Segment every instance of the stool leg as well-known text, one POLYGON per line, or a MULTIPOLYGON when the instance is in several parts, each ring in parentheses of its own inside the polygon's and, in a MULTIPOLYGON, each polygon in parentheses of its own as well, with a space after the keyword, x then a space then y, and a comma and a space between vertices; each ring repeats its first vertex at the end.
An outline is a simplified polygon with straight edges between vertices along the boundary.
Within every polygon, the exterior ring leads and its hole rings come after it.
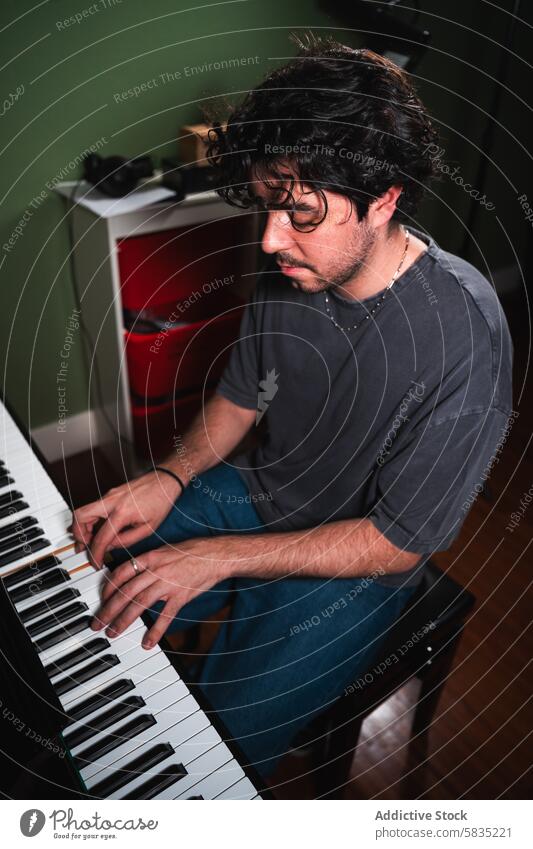
POLYGON ((418 753, 418 758, 423 759, 427 758, 428 740, 428 731, 433 721, 436 708, 453 664, 457 647, 462 633, 462 625, 452 640, 443 650, 435 652, 433 657, 429 658, 432 664, 426 664, 423 671, 418 674, 422 681, 412 725, 410 749, 418 753))
POLYGON ((452 666, 456 650, 460 637, 462 628, 456 637, 439 653, 435 652, 430 665, 426 665, 423 672, 417 673, 421 679, 421 686, 414 715, 401 788, 401 798, 410 799, 418 798, 423 795, 428 786, 429 750, 428 732, 433 720, 436 708, 452 666))
POLYGON ((340 718, 335 725, 331 725, 322 746, 316 747, 314 754, 315 758, 317 795, 320 798, 343 798, 346 784, 349 780, 350 770, 355 750, 357 746, 364 716, 363 715, 350 718, 346 721, 340 718))

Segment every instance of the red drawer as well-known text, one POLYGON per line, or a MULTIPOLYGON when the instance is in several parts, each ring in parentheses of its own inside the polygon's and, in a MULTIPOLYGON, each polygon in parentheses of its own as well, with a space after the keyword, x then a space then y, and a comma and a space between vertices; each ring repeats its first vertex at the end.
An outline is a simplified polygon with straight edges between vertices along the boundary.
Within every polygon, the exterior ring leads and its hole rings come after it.
POLYGON ((219 286, 238 282, 243 269, 245 235, 247 231, 242 218, 226 219, 140 236, 124 238, 118 241, 118 255, 123 307, 129 310, 156 310, 162 315, 170 311, 193 292, 204 293, 205 289, 218 281, 219 286))
POLYGON ((164 332, 145 334, 124 331, 126 356, 131 391, 140 397, 153 398, 171 396, 178 392, 201 389, 206 379, 210 383, 217 380, 221 374, 234 342, 238 337, 243 305, 227 313, 207 321, 196 322, 164 332))
MULTIPOLYGON (((132 405, 133 428, 136 449, 139 455, 156 461, 166 457, 175 447, 175 437, 182 436, 196 414, 202 408, 202 393, 198 393, 184 398, 151 407, 132 405)), ((206 393, 204 401, 213 393, 206 393)))

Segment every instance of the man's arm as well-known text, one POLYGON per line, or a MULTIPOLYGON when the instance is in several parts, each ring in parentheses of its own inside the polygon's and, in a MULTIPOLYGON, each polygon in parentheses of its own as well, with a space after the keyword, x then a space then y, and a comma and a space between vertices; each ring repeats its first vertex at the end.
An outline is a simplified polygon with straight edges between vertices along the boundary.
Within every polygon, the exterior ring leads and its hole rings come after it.
POLYGON ((422 555, 400 550, 391 543, 366 519, 332 522, 320 527, 302 531, 246 535, 223 535, 207 538, 196 538, 145 553, 136 558, 141 574, 135 574, 129 563, 118 567, 113 573, 102 594, 102 606, 92 623, 93 630, 106 629, 108 636, 115 637, 122 633, 144 609, 161 599, 165 602, 163 611, 143 639, 143 646, 148 649, 160 640, 171 620, 185 604, 225 579, 231 577, 252 577, 270 580, 284 577, 357 578, 405 571, 416 564, 422 555))
POLYGON ((367 519, 347 519, 300 531, 246 535, 233 535, 186 541, 184 545, 193 555, 200 556, 208 568, 207 561, 218 561, 220 570, 225 577, 256 577, 262 579, 273 579, 281 577, 303 577, 338 578, 361 577, 377 573, 381 575, 402 572, 411 568, 421 559, 421 554, 400 549, 392 543, 367 519))
MULTIPOLYGON (((178 482, 165 473, 151 471, 118 487, 112 488, 103 498, 77 509, 73 515, 72 532, 76 542, 76 550, 81 551, 85 546, 89 547, 93 563, 98 567, 103 565, 105 553, 110 549, 129 546, 149 535, 159 526, 180 494, 181 488, 178 482)), ((206 405, 204 411, 198 415, 172 453, 161 465, 175 471, 186 487, 193 477, 224 459, 241 440, 255 420, 255 411, 243 408, 216 394, 206 405)))
POLYGON ((174 471, 187 486, 191 479, 212 467, 228 456, 250 429, 255 421, 256 411, 238 406, 221 395, 215 394, 197 415, 186 432, 183 438, 177 438, 175 448, 159 465, 174 471))

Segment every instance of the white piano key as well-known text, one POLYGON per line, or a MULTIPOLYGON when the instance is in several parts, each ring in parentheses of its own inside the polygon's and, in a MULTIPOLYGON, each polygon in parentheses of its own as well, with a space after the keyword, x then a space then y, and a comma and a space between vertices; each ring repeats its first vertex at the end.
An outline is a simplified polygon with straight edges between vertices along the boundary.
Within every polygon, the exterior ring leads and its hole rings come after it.
POLYGON ((48 518, 46 522, 38 523, 33 527, 40 527, 43 531, 44 535, 52 542, 58 540, 62 540, 66 537, 68 537, 69 543, 72 543, 72 536, 67 532, 63 514, 61 514, 48 518))
POLYGON ((57 490, 47 474, 41 466, 35 467, 29 463, 24 466, 19 465, 17 458, 13 458, 16 462, 10 465, 8 462, 6 469, 0 469, 0 477, 11 477, 13 482, 0 486, 0 493, 6 488, 15 489, 24 492, 26 488, 28 490, 52 493, 57 490))
POLYGON ((8 588, 12 599, 15 599, 15 605, 21 605, 29 601, 34 602, 45 598, 46 594, 55 589, 56 590, 70 586, 70 581, 67 573, 62 571, 60 566, 55 563, 43 572, 35 571, 30 565, 31 576, 27 576, 22 580, 13 585, 8 588), (54 587, 49 583, 53 581, 54 587), (25 598, 20 597, 24 593, 25 598))
MULTIPOLYGON (((146 753, 155 746, 159 744, 170 744, 175 751, 165 759, 165 763, 177 762, 187 766, 212 750, 221 743, 221 739, 215 728, 208 721, 195 732, 189 734, 191 726, 179 723, 167 729, 155 740, 150 741, 133 752, 128 752, 122 757, 113 762, 85 781, 88 791, 101 781, 106 780, 120 770, 128 771, 132 762, 146 753)), ((129 784, 130 790, 144 782, 144 775, 148 773, 143 773, 135 776, 129 784)), ((158 765, 149 770, 150 775, 164 767, 158 765)), ((127 790, 121 791, 120 799, 126 794, 127 790)))
POLYGON ((79 770, 83 780, 85 781, 98 773, 105 767, 115 763, 126 755, 136 751, 140 754, 139 746, 144 746, 148 743, 152 744, 160 738, 164 738, 166 730, 173 725, 182 726, 183 742, 197 733, 209 724, 207 717, 200 709, 194 697, 189 695, 159 715, 158 720, 155 724, 106 754, 95 763, 89 764, 79 770))
MULTIPOLYGON (((74 605, 83 604, 87 606, 86 615, 90 614, 91 607, 100 603, 100 594, 98 589, 94 588, 83 595, 75 595, 63 600, 59 605, 55 599, 66 592, 70 593, 75 591, 67 584, 63 586, 56 587, 56 592, 43 599, 37 600, 34 605, 28 605, 26 609, 18 611, 25 627, 30 631, 36 627, 44 624, 48 617, 54 617, 54 629, 83 614, 77 613, 67 619, 62 619, 67 609, 74 605), (36 613, 34 608, 40 608, 42 603, 47 606, 36 613)), ((33 641, 38 641, 41 635, 32 636, 33 641)))
POLYGON ((0 576, 7 573, 14 569, 21 568, 29 563, 34 562, 37 558, 41 558, 53 553, 67 546, 73 545, 71 536, 60 539, 57 539, 49 545, 42 548, 35 552, 24 555, 15 561, 0 568, 0 576))
MULTIPOLYGON (((68 568, 72 568, 76 565, 85 564, 89 562, 86 554, 74 555, 79 559, 79 563, 71 562, 69 558, 74 557, 73 540, 71 536, 66 530, 66 525, 63 532, 61 532, 62 518, 53 517, 56 522, 56 534, 47 534, 47 523, 41 523, 38 525, 44 532, 44 536, 52 543, 55 550, 51 552, 46 549, 41 550, 33 553, 25 565, 29 565, 34 563, 37 571, 39 563, 52 555, 61 561, 62 568, 67 568, 63 566, 63 561, 69 561, 68 568)), ((18 571, 22 571, 23 565, 21 561, 16 561, 0 568, 0 576, 15 575, 18 571)), ((21 577, 21 583, 33 580, 35 576, 31 575, 25 577, 21 577)))
MULTIPOLYGON (((169 664, 169 666, 157 672, 157 674, 145 679, 137 684, 134 689, 116 699, 117 702, 132 696, 140 696, 146 700, 160 691, 171 686, 176 688, 176 693, 185 695, 189 692, 188 689, 173 666, 169 664)), ((89 725, 96 720, 111 707, 112 701, 92 712, 76 722, 70 724, 64 733, 75 731, 80 727, 85 725, 89 725)), ((117 679, 122 676, 117 676, 117 679)))
MULTIPOLYGON (((81 615, 89 615, 93 616, 101 606, 101 597, 99 587, 94 587, 78 597, 69 599, 60 606, 48 610, 36 617, 29 619, 24 623, 26 628, 36 625, 50 617, 54 617, 55 621, 54 626, 47 631, 54 630, 60 626, 81 615), (82 613, 75 613, 68 619, 60 620, 61 616, 69 606, 79 603, 86 605, 87 609, 82 613)), ((57 592, 62 592, 63 587, 56 587, 57 592)), ((33 640, 39 640, 43 635, 39 634, 33 640)), ((67 582, 64 589, 72 589, 67 582)), ((46 601, 53 597, 53 595, 44 600, 46 601)))
MULTIPOLYGON (((61 497, 59 493, 46 487, 44 478, 38 483, 31 484, 27 482, 22 482, 20 486, 16 482, 8 483, 2 483, 0 478, 0 496, 3 500, 2 505, 3 508, 20 501, 26 502, 27 506, 18 505, 17 510, 13 515, 18 517, 19 513, 27 509, 33 505, 36 510, 41 509, 44 515, 48 515, 52 512, 48 505, 53 506, 56 513, 59 505, 63 510, 67 510, 67 505, 61 497), (43 512, 46 508, 47 512, 43 512)), ((1 521, 5 521, 6 516, 4 514, 1 521)), ((9 516, 9 510, 5 513, 9 516)))
MULTIPOLYGON (((121 677, 125 674, 125 670, 131 670, 127 676, 133 678, 134 670, 137 664, 142 663, 146 658, 149 652, 141 647, 140 643, 137 647, 122 658, 121 663, 100 673, 91 680, 78 685, 67 693, 63 694, 59 698, 64 708, 68 708, 69 704, 75 703, 91 693, 95 689, 115 678, 120 675, 121 677)), ((155 654, 161 664, 161 659, 167 661, 162 665, 167 665, 169 662, 163 651, 156 646, 150 652, 155 654)), ((116 654, 111 646, 110 653, 116 654)))
POLYGON ((208 798, 214 798, 217 800, 224 800, 228 799, 237 800, 250 800, 256 797, 257 791, 251 781, 245 776, 235 784, 231 786, 225 791, 214 797, 205 797, 208 798))
MULTIPOLYGON (((32 594, 31 598, 25 599, 16 604, 17 611, 22 612, 38 601, 43 601, 56 593, 59 589, 68 588, 78 589, 81 593, 88 592, 95 587, 99 589, 103 586, 103 575, 95 570, 91 570, 82 578, 75 582, 71 580, 67 581, 60 585, 40 592, 36 592, 32 594)), ((63 569, 65 565, 61 564, 56 569, 63 569)), ((38 580, 35 580, 36 589, 39 587, 38 580)), ((27 583, 31 583, 31 578, 27 583)))
POLYGON ((36 465, 40 466, 42 465, 38 459, 31 445, 25 438, 12 419, 11 426, 6 430, 0 432, 0 456, 3 461, 7 463, 8 458, 17 454, 28 455, 36 465))
MULTIPOLYGON (((235 759, 228 748, 225 743, 219 744, 224 747, 226 759, 223 765, 216 769, 210 770, 186 791, 178 787, 178 792, 171 795, 167 798, 181 799, 191 795, 201 795, 205 799, 212 799, 222 792, 238 782, 244 776, 244 772, 242 768, 235 759)), ((154 796, 154 800, 161 798, 158 796, 154 796)))
POLYGON ((101 575, 101 570, 97 570, 91 565, 88 553, 86 550, 79 553, 70 552, 60 556, 61 564, 62 568, 66 569, 71 575, 72 580, 78 579, 83 576, 82 571, 79 567, 84 566, 86 571, 97 572, 101 575))
MULTIPOLYGON (((85 741, 77 746, 71 748, 71 753, 76 757, 89 747, 97 744, 111 734, 120 736, 120 727, 130 722, 138 716, 148 713, 156 717, 163 711, 174 706, 189 695, 189 691, 182 680, 162 689, 145 696, 145 705, 140 707, 129 715, 126 719, 122 718, 102 731, 98 731, 85 741)), ((139 695, 137 692, 130 695, 139 695)))
MULTIPOLYGON (((84 629, 76 634, 69 637, 60 643, 45 650, 39 654, 39 658, 44 665, 62 655, 66 654, 87 642, 95 637, 105 635, 103 631, 95 631, 89 627, 84 629)), ((119 639, 127 635, 132 636, 137 632, 139 632, 138 642, 141 643, 141 636, 144 632, 145 626, 141 619, 137 619, 123 633, 119 639)), ((111 644, 112 649, 114 640, 107 637, 111 644)))
MULTIPOLYGON (((70 668, 67 673, 59 673, 51 677, 52 684, 56 685, 58 681, 66 676, 70 678, 75 678, 78 673, 83 671, 83 669, 104 654, 114 654, 123 660, 129 652, 137 650, 140 646, 140 638, 136 637, 137 631, 130 633, 124 633, 113 640, 109 639, 103 632, 93 632, 93 639, 104 638, 110 645, 102 650, 70 668)), ((52 660, 59 661, 57 657, 52 660)))
POLYGON ((186 780, 176 782, 151 799, 156 800, 183 799, 200 794, 206 799, 210 799, 217 793, 222 791, 237 781, 245 774, 234 759, 229 749, 222 741, 217 746, 206 753, 199 761, 189 765, 190 773, 186 780))
MULTIPOLYGON (((175 753, 146 773, 115 794, 117 798, 124 798, 135 789, 140 788, 151 778, 173 765, 181 763, 187 771, 187 775, 178 777, 172 784, 151 798, 155 800, 165 800, 179 798, 186 798, 192 795, 199 795, 198 784, 203 784, 204 793, 209 793, 209 785, 203 783, 207 778, 211 778, 212 792, 223 789, 233 782, 238 780, 238 775, 232 766, 229 775, 227 770, 234 761, 231 752, 224 742, 220 742, 209 748, 207 742, 211 737, 209 727, 190 741, 191 745, 186 749, 187 744, 176 749, 175 753), (193 751, 197 752, 200 745, 200 755, 192 758, 193 751), (222 775, 222 769, 226 769, 226 774, 222 775)), ((240 775, 245 775, 241 769, 240 775)))
MULTIPOLYGON (((65 524, 65 532, 71 521, 71 513, 68 509, 63 501, 51 501, 45 505, 38 507, 35 505, 30 504, 25 508, 13 514, 0 518, 0 530, 7 525, 17 521, 28 516, 35 518, 39 524, 39 526, 44 528, 50 519, 56 516, 64 518, 65 524)), ((27 503, 27 499, 21 499, 27 503)))
MULTIPOLYGON (((173 752, 154 766, 133 776, 123 787, 113 793, 113 798, 122 799, 155 775, 175 764, 182 764, 187 770, 187 774, 178 779, 180 790, 185 791, 189 789, 207 774, 211 773, 228 761, 232 756, 225 745, 220 745, 221 741, 213 726, 209 726, 181 746, 177 746, 173 752)), ((129 761, 110 767, 108 771, 111 776, 123 768, 126 778, 128 767, 134 760, 133 756, 129 761)), ((94 788, 101 773, 99 773, 89 785, 94 788)), ((171 743, 162 735, 160 743, 171 743)), ((147 746, 145 751, 147 752, 152 746, 147 746)), ((172 789, 171 795, 177 791, 172 789)))
POLYGON ((44 572, 15 585, 13 589, 20 593, 23 589, 28 594, 27 597, 15 602, 15 607, 18 613, 22 614, 37 603, 46 601, 57 593, 65 589, 74 589, 75 585, 71 583, 67 575, 61 576, 66 579, 59 582, 53 586, 45 586, 43 589, 43 583, 46 578, 47 582, 49 578, 54 572, 62 570, 62 566, 57 564, 52 566, 44 572))
POLYGON ((154 676, 163 675, 170 664, 164 652, 160 651, 155 654, 139 662, 128 668, 122 665, 113 668, 113 675, 106 677, 106 672, 86 684, 91 685, 96 681, 96 686, 89 686, 86 691, 79 690, 74 699, 69 698, 74 691, 59 697, 63 708, 67 714, 87 699, 101 692, 111 682, 120 678, 130 678, 136 686, 146 679, 154 676))

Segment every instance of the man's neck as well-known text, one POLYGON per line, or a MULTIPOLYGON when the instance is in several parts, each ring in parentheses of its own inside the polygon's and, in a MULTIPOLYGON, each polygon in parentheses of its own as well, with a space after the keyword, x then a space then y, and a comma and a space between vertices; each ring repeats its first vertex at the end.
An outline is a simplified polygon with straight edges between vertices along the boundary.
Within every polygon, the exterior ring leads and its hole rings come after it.
POLYGON ((427 250, 427 244, 411 233, 407 250, 405 254, 406 230, 401 226, 397 226, 389 233, 379 234, 363 267, 354 278, 341 286, 335 287, 335 292, 348 300, 360 300, 374 296, 387 287, 404 257, 397 279, 427 250))

